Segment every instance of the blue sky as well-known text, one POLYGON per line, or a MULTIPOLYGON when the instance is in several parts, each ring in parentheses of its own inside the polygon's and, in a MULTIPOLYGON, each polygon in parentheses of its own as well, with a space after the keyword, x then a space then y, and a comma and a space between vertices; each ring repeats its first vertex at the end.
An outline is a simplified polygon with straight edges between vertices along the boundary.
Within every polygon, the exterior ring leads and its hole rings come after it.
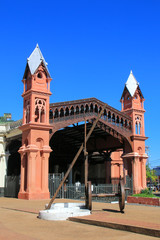
POLYGON ((51 92, 52 90, 51 102, 64 101, 92 97, 95 97, 120 110, 121 106, 119 101, 131 69, 133 73, 140 85, 141 90, 145 98, 145 123, 146 135, 150 138, 145 142, 150 148, 150 162, 152 167, 160 165, 160 142, 159 138, 160 130, 160 126, 159 122, 160 116, 160 98, 159 98, 160 86, 160 0, 149 1, 145 0, 137 1, 126 1, 90 0, 56 1, 52 0, 48 1, 34 0, 22 1, 0 0, 0 74, 1 88, 0 99, 1 103, 0 112, 0 117, 5 112, 11 112, 14 120, 22 119, 22 99, 21 95, 23 90, 22 79, 26 64, 26 60, 34 49, 37 43, 38 43, 48 65, 49 70, 53 80, 51 84, 51 92))

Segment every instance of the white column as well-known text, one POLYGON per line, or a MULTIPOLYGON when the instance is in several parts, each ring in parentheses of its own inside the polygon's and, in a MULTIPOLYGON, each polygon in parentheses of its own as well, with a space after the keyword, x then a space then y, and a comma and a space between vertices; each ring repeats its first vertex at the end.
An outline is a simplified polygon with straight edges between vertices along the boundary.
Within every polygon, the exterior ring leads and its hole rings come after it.
POLYGON ((4 135, 0 134, 0 186, 2 189, 5 185, 5 177, 7 174, 7 169, 9 154, 9 152, 6 152, 5 154, 5 144, 4 135))

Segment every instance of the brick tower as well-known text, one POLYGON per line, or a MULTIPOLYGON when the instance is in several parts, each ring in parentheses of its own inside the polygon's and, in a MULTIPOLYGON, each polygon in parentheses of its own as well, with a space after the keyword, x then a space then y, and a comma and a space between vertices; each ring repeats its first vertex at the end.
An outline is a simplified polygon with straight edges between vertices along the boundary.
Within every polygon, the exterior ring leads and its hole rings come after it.
POLYGON ((37 43, 36 47, 28 59, 23 79, 22 81, 24 85, 24 91, 22 95, 23 99, 23 123, 20 128, 22 131, 22 146, 19 150, 21 157, 21 179, 20 190, 17 198, 26 199, 49 199, 50 196, 48 188, 48 160, 51 149, 49 146, 49 132, 50 128, 49 121, 49 98, 51 94, 50 89, 50 84, 51 78, 44 58, 37 43))
POLYGON ((144 105, 144 98, 139 86, 139 84, 131 71, 125 86, 121 99, 122 109, 121 111, 126 113, 127 114, 131 117, 133 122, 132 129, 132 134, 131 138, 132 142, 132 152, 125 154, 128 152, 126 148, 126 152, 123 157, 126 162, 130 160, 132 168, 133 184, 133 189, 135 193, 140 192, 140 190, 146 188, 146 162, 147 156, 145 152, 145 141, 147 138, 146 136, 145 138, 144 120, 144 112, 145 114, 144 105))

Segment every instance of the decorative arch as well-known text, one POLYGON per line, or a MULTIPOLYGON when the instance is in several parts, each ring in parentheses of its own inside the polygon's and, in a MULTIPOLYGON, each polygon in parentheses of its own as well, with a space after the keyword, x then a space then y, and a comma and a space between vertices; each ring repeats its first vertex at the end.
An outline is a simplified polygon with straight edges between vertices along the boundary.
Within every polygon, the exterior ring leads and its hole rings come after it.
POLYGON ((54 118, 58 118, 59 117, 59 113, 57 107, 54 112, 54 118))
POLYGON ((96 103, 94 109, 97 114, 98 112, 98 107, 96 103))
POLYGON ((79 114, 79 106, 76 106, 76 110, 75 113, 78 114, 79 114))
POLYGON ((93 112, 93 107, 94 109, 92 102, 90 105, 90 112, 93 112))
POLYGON ((121 123, 121 127, 123 127, 124 122, 123 119, 124 118, 121 118, 121 122, 119 123, 121 123))
POLYGON ((112 114, 112 122, 115 123, 115 114, 112 114))
POLYGON ((101 112, 102 108, 100 105, 99 110, 99 114, 101 112))
POLYGON ((60 110, 60 117, 64 117, 64 109, 62 107, 60 110))
POLYGON ((36 98, 35 101, 35 122, 45 123, 44 122, 46 121, 45 117, 46 109, 46 100, 44 99, 36 98))
POLYGON ((65 112, 65 116, 69 116, 69 109, 70 108, 66 107, 65 112))
POLYGON ((135 134, 137 135, 141 135, 142 129, 141 131, 142 125, 142 121, 141 116, 137 115, 135 117, 135 134))
POLYGON ((111 119, 111 113, 112 112, 108 111, 108 120, 110 123, 111 119))
POLYGON ((80 113, 84 113, 84 105, 81 105, 80 112, 80 113))
POLYGON ((26 100, 25 103, 25 122, 28 123, 30 122, 30 100, 26 100))
POLYGON ((89 107, 87 103, 85 106, 85 113, 88 113, 89 111, 89 107))
POLYGON ((117 126, 119 126, 119 116, 117 116, 116 121, 117 126))
POLYGON ((49 120, 53 120, 53 110, 51 108, 49 111, 49 120))
POLYGON ((70 110, 70 115, 74 115, 74 107, 72 106, 70 110))

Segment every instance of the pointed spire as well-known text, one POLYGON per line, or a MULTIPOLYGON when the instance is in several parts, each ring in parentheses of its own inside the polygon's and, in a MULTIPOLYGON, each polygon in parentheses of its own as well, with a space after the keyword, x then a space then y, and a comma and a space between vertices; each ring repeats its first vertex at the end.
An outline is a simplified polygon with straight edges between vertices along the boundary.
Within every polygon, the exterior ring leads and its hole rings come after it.
POLYGON ((139 84, 135 78, 131 69, 130 74, 126 83, 126 87, 133 98, 133 96, 136 90, 139 85, 139 84))
POLYGON ((27 60, 28 64, 31 74, 34 74, 37 69, 42 62, 43 62, 43 63, 45 66, 49 75, 50 76, 47 66, 47 64, 45 60, 39 47, 38 42, 36 46, 36 47, 33 51, 30 56, 27 60))

